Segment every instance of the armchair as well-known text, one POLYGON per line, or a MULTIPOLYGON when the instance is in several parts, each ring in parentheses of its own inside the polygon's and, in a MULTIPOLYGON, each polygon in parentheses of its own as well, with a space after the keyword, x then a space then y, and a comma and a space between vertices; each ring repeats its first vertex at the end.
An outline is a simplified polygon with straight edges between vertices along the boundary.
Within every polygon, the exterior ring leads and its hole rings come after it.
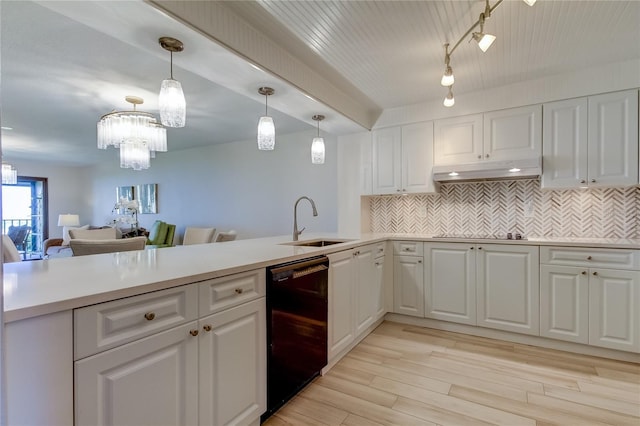
POLYGON ((156 220, 149 231, 149 235, 147 239, 147 247, 152 248, 158 248, 169 247, 173 246, 173 242, 175 233, 176 225, 167 223, 159 220, 156 220))

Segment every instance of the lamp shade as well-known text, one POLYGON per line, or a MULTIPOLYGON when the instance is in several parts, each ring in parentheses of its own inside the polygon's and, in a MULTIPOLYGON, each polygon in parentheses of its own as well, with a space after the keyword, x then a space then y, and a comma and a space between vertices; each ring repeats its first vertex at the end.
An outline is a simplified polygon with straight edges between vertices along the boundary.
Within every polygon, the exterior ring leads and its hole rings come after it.
POLYGON ((58 226, 80 226, 79 215, 75 214, 60 214, 58 218, 58 226))
POLYGON ((275 145, 275 126, 272 117, 268 116, 261 116, 258 125, 257 137, 258 149, 261 150, 273 150, 275 145))
POLYGON ((184 127, 186 122, 186 102, 180 81, 172 79, 165 79, 162 83, 159 98, 159 102, 161 121, 164 126, 173 127, 175 128, 184 127))
POLYGON ((324 139, 320 137, 315 137, 317 138, 313 138, 311 149, 312 164, 324 164, 325 160, 325 148, 324 139))

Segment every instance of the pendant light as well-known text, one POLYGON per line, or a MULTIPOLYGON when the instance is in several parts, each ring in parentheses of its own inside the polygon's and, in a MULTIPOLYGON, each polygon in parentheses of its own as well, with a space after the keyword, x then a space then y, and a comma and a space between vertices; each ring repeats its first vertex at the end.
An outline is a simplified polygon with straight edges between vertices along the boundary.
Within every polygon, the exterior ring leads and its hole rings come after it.
POLYGON ((135 96, 128 96, 124 99, 133 105, 133 111, 116 111, 103 115, 97 124, 97 145, 99 149, 105 149, 112 146, 120 149, 120 164, 122 168, 131 168, 135 170, 149 169, 151 152, 159 151, 163 152, 167 151, 167 141, 166 128, 157 122, 155 116, 149 113, 136 110, 136 106, 144 103, 143 99, 135 96))
POLYGON ((449 43, 444 44, 445 50, 445 71, 441 79, 441 85, 446 87, 450 86, 454 84, 454 77, 452 69, 450 65, 450 55, 448 51, 449 43))
POLYGON ((452 107, 455 103, 455 99, 452 90, 452 86, 449 86, 449 90, 448 93, 443 102, 443 105, 446 107, 452 107))
POLYGON ((183 51, 184 47, 181 41, 171 37, 162 37, 158 40, 162 48, 170 52, 171 58, 170 78, 162 81, 159 97, 159 103, 161 123, 165 126, 177 128, 184 127, 186 122, 186 102, 182 88, 181 83, 173 78, 173 53, 183 51))
POLYGON ((312 164, 324 164, 325 160, 325 148, 324 139, 320 137, 320 131, 319 127, 320 121, 325 119, 325 115, 315 115, 311 118, 317 122, 317 137, 313 138, 311 149, 311 154, 312 164))
POLYGON ((260 118, 258 123, 257 138, 258 150, 273 150, 275 146, 275 125, 272 117, 268 116, 268 96, 273 95, 274 93, 274 89, 269 87, 259 87, 258 93, 265 96, 265 115, 260 118))
POLYGON ((480 28, 480 32, 472 32, 472 39, 478 43, 478 47, 483 51, 481 52, 486 52, 495 40, 496 36, 484 32, 485 13, 481 13, 479 20, 480 28))

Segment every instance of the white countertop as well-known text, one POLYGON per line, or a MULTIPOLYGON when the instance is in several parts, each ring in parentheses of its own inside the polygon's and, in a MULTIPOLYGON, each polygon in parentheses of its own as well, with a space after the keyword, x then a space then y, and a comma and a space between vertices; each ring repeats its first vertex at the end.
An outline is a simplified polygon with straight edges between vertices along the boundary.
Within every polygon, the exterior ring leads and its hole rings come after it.
POLYGON ((471 242, 611 248, 629 248, 640 249, 640 239, 544 238, 531 238, 527 240, 488 240, 484 239, 436 238, 427 234, 365 234, 355 237, 341 236, 334 234, 305 234, 300 240, 323 238, 351 239, 351 241, 325 247, 304 247, 281 244, 291 242, 291 236, 281 236, 211 244, 185 246, 129 252, 22 262, 4 264, 4 290, 5 322, 9 322, 93 304, 213 278, 276 264, 343 250, 360 245, 389 239, 443 242, 471 242))

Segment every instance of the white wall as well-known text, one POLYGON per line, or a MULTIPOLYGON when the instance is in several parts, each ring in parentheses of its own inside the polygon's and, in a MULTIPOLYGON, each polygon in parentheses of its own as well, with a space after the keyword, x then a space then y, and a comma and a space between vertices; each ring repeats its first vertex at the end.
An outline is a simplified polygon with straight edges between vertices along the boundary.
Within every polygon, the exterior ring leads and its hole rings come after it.
POLYGON ((306 227, 309 232, 337 232, 337 145, 335 137, 324 135, 326 147, 326 161, 324 165, 311 165, 310 148, 313 131, 287 135, 278 135, 275 151, 258 151, 255 140, 184 150, 171 150, 180 143, 175 137, 177 130, 169 135, 169 152, 157 154, 149 170, 137 171, 122 169, 112 161, 106 162, 93 169, 89 177, 93 201, 93 223, 100 224, 111 220, 116 186, 158 183, 158 214, 138 216, 142 227, 149 228, 156 218, 177 225, 176 243, 180 242, 186 226, 213 226, 220 230, 236 229, 240 239, 287 234, 292 232, 294 203, 300 196, 307 195, 315 201, 319 215, 312 217, 310 204, 303 200, 298 207, 299 228, 306 227))
POLYGON ((81 224, 89 224, 92 219, 92 197, 88 181, 89 169, 85 167, 75 167, 55 165, 38 162, 5 159, 18 169, 18 176, 43 177, 48 179, 48 186, 49 202, 48 206, 49 238, 62 238, 62 228, 57 226, 58 215, 68 213, 79 214, 81 224))

